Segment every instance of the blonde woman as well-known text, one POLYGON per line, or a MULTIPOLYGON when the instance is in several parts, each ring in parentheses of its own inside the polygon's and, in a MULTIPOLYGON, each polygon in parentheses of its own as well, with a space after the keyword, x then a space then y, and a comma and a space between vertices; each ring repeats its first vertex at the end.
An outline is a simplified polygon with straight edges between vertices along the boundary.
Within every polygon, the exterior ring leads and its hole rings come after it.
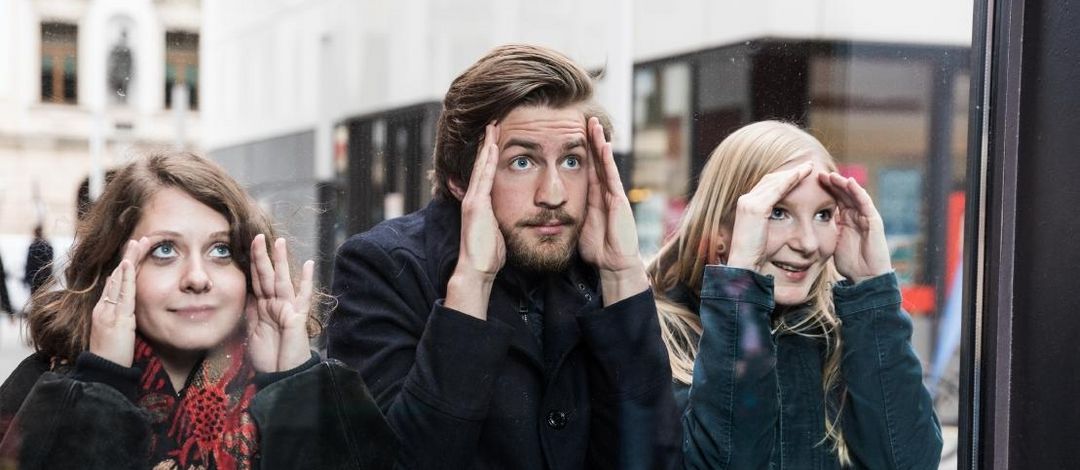
POLYGON ((853 180, 837 174, 831 155, 816 139, 794 125, 765 120, 743 127, 724 140, 710 157, 681 226, 649 267, 683 417, 685 463, 688 468, 937 468, 942 443, 939 424, 921 379, 921 365, 910 344, 912 322, 900 307, 900 294, 890 261, 881 218, 866 191, 853 180))

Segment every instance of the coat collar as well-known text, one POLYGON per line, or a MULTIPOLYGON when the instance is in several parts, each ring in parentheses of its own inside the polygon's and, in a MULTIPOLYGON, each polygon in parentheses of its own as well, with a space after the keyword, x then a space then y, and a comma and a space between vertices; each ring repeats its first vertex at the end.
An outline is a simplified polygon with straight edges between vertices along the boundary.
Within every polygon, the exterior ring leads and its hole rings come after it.
MULTIPOLYGON (((576 316, 584 311, 602 306, 599 290, 598 274, 575 254, 571 267, 566 273, 549 276, 535 282, 543 282, 544 308, 544 348, 540 346, 520 316, 518 310, 521 300, 526 298, 527 286, 522 285, 527 277, 518 275, 511 267, 505 267, 498 275, 489 302, 489 320, 499 321, 511 327, 510 347, 520 353, 538 369, 554 372, 582 339, 576 316)), ((435 198, 424 210, 428 221, 425 241, 427 252, 437 254, 431 267, 436 270, 441 290, 440 295, 444 297, 446 285, 456 266, 460 241, 461 213, 459 201, 435 198)))

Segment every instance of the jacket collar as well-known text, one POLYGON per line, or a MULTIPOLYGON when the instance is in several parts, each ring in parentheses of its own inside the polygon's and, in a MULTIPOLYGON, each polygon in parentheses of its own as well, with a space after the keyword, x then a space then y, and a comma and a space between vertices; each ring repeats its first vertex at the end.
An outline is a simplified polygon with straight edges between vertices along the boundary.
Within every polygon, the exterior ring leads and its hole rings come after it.
MULTIPOLYGON (((525 356, 533 365, 542 370, 555 371, 582 338, 576 317, 584 311, 602 307, 598 274, 575 254, 569 270, 565 273, 545 277, 537 282, 543 282, 544 308, 544 345, 543 350, 519 315, 518 307, 521 300, 526 298, 528 286, 522 284, 532 278, 515 273, 513 267, 504 267, 497 277, 489 302, 489 320, 501 321, 512 328, 510 347, 525 356)), ((427 223, 425 239, 426 252, 435 254, 432 267, 436 270, 440 295, 445 297, 446 285, 456 265, 460 243, 461 211, 459 201, 435 198, 424 210, 427 223)))

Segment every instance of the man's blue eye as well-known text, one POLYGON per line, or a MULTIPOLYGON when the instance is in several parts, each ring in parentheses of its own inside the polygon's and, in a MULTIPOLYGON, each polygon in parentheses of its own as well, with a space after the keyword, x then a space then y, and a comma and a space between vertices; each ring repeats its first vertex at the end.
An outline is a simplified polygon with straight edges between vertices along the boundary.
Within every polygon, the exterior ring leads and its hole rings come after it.
POLYGON ((516 169, 524 169, 529 168, 530 164, 529 160, 524 157, 518 157, 511 162, 511 166, 516 169))
POLYGON ((567 168, 578 168, 580 165, 580 160, 575 156, 570 156, 563 161, 563 165, 567 168))

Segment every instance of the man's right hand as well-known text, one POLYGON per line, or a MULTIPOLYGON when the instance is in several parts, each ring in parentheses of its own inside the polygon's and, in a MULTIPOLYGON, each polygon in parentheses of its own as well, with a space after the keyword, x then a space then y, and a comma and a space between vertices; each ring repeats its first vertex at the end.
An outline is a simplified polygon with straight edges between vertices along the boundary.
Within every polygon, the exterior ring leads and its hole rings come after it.
POLYGON ((499 158, 498 144, 499 128, 494 122, 486 126, 484 144, 478 149, 468 187, 461 200, 462 221, 458 263, 449 281, 444 306, 483 320, 487 318, 487 308, 492 284, 498 272, 504 265, 506 258, 506 246, 492 207, 491 192, 499 158))

